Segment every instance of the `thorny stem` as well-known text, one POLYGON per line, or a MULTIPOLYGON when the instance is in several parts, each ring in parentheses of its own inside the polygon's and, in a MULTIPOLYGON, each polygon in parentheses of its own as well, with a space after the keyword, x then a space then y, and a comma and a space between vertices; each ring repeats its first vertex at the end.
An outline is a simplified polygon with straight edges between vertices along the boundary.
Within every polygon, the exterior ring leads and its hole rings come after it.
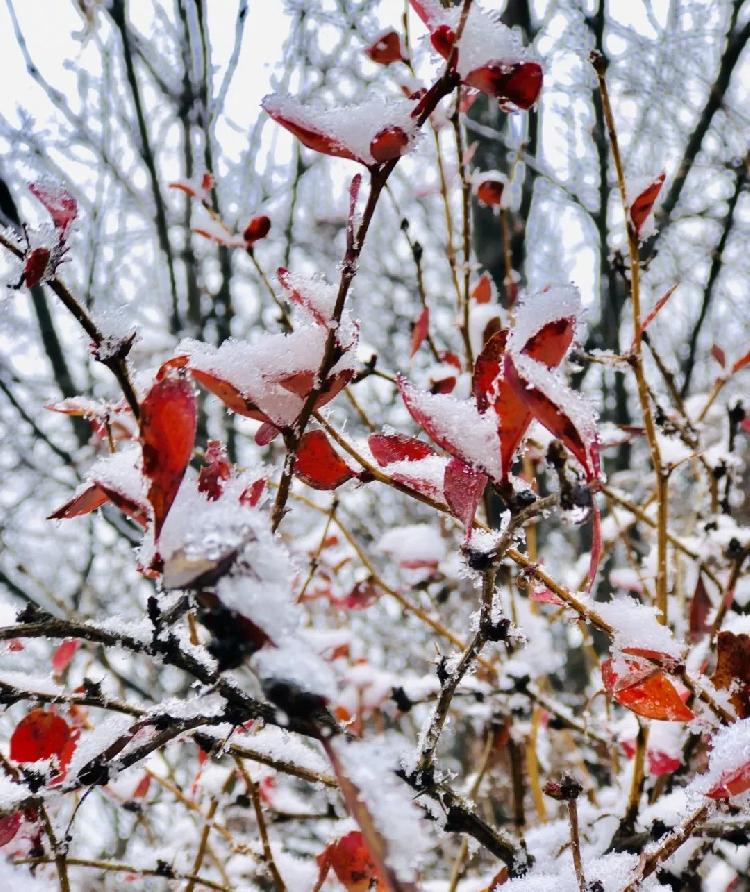
POLYGON ((470 371, 473 367, 473 355, 470 336, 470 301, 469 296, 471 241, 471 226, 470 209, 471 191, 466 171, 464 143, 460 119, 461 85, 456 88, 456 106, 451 121, 455 137, 458 165, 462 194, 462 221, 463 239, 462 248, 463 270, 463 290, 460 296, 460 304, 462 315, 461 330, 466 358, 466 365, 470 371))
POLYGON ((45 806, 40 802, 38 807, 54 859, 60 885, 60 892, 70 892, 70 885, 67 870, 67 860, 65 848, 66 842, 58 842, 45 806))
MULTIPOLYGON (((315 408, 316 403, 327 382, 328 376, 340 357, 340 349, 337 342, 338 328, 351 284, 356 274, 358 261, 380 196, 399 158, 370 169, 370 191, 359 225, 345 252, 337 296, 321 362, 316 377, 316 382, 308 395, 291 431, 284 432, 287 455, 271 514, 271 526, 274 533, 278 528, 284 515, 296 462, 296 453, 302 436, 315 408)), ((458 44, 472 0, 464 0, 461 19, 456 36, 456 42, 443 74, 426 93, 415 110, 416 126, 421 128, 441 99, 452 91, 458 83, 458 76, 455 70, 455 60, 458 44)))
POLYGON ((702 805, 694 812, 678 827, 668 834, 656 848, 646 852, 642 856, 639 864, 631 875, 628 883, 622 892, 635 892, 642 888, 642 881, 649 876, 681 846, 690 838, 698 826, 705 821, 712 811, 713 803, 709 801, 702 805))
POLYGON ((420 744, 420 751, 416 769, 417 775, 425 775, 432 769, 436 750, 456 689, 473 664, 487 640, 487 634, 491 623, 492 609, 495 588, 496 570, 494 565, 484 571, 482 583, 482 600, 478 628, 463 652, 457 664, 447 675, 441 686, 441 690, 430 720, 420 744))
MULTIPOLYGON (((140 414, 139 403, 132 384, 125 356, 130 343, 123 342, 121 351, 114 350, 112 356, 108 353, 105 342, 106 338, 87 310, 72 294, 60 279, 52 278, 47 284, 73 316, 89 337, 100 354, 98 360, 114 374, 137 421, 140 414)), ((0 244, 20 260, 24 257, 23 251, 4 235, 0 232, 0 244)))
POLYGON ((630 264, 630 286, 633 318, 634 346, 631 363, 634 371, 640 403, 656 481, 657 515, 657 564, 655 604, 659 612, 658 621, 666 625, 668 621, 667 586, 668 577, 667 554, 668 493, 668 475, 663 466, 643 365, 641 339, 638 335, 641 327, 640 282, 640 263, 638 235, 630 216, 630 209, 623 164, 620 152, 616 128, 605 77, 605 63, 601 54, 594 52, 590 57, 598 79, 603 111, 613 158, 626 225, 630 264))
POLYGON ((579 892, 586 892, 587 888, 583 867, 581 852, 579 828, 577 802, 577 798, 570 798, 567 803, 567 808, 570 828, 571 842, 571 848, 575 872, 579 888, 579 892))

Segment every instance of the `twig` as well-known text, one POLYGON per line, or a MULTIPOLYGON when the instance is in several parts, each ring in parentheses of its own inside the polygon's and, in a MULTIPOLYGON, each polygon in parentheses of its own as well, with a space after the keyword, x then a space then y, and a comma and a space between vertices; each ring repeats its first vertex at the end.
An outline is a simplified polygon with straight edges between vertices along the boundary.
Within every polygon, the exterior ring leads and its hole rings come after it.
POLYGON ((253 780, 239 758, 235 759, 237 767, 243 778, 248 793, 252 800, 263 851, 263 858, 278 892, 286 892, 286 886, 275 862, 268 835, 267 825, 264 817, 258 784, 253 780))
MULTIPOLYGON (((178 880, 192 880, 198 885, 223 892, 232 892, 228 887, 219 883, 200 877, 175 871, 168 866, 158 866, 154 868, 139 867, 125 863, 73 857, 67 857, 67 863, 71 866, 86 867, 109 872, 124 873, 178 880)), ((47 858, 27 858, 14 860, 15 865, 32 865, 53 863, 53 859, 47 858)))
POLYGON ((668 577, 667 556, 668 495, 668 474, 663 465, 643 367, 641 338, 637 336, 641 329, 640 280, 640 264, 638 234, 630 215, 630 206, 616 128, 605 77, 605 64, 603 56, 597 52, 592 52, 591 59, 598 80, 603 112, 610 143, 626 225, 630 263, 630 282, 635 350, 632 355, 631 364, 635 374, 639 398, 656 481, 657 497, 657 547, 656 606, 659 612, 658 620, 666 625, 668 621, 667 586, 668 577))

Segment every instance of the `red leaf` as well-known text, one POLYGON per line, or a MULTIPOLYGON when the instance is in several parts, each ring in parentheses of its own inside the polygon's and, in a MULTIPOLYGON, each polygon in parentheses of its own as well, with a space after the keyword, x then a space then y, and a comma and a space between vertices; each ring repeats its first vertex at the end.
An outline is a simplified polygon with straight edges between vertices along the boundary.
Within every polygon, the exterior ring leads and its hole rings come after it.
POLYGON ((488 272, 484 272, 480 277, 471 293, 471 297, 475 300, 477 304, 485 304, 491 302, 496 295, 496 291, 493 280, 488 272))
POLYGON ((565 317, 551 321, 543 326, 526 342, 521 352, 551 369, 556 368, 565 356, 574 336, 576 323, 576 317, 565 317))
POLYGON ((295 473, 303 482, 316 489, 323 490, 333 490, 356 475, 334 449, 323 431, 316 430, 305 433, 302 437, 296 454, 295 473))
POLYGON ((63 718, 52 712, 36 708, 26 715, 17 725, 10 738, 10 759, 19 762, 35 762, 48 759, 54 756, 61 757, 71 737, 71 729, 63 718))
POLYGON ((524 110, 531 108, 537 101, 542 88, 543 74, 541 66, 535 62, 517 62, 509 63, 497 61, 472 71, 465 77, 464 82, 499 100, 502 105, 508 105, 524 110))
POLYGON ((604 685, 614 700, 637 714, 647 718, 668 721, 690 721, 694 716, 693 712, 685 705, 677 690, 663 671, 636 660, 627 660, 628 674, 619 678, 613 668, 613 661, 609 659, 603 662, 601 668, 604 685))
POLYGON ((94 481, 90 485, 47 517, 50 519, 69 519, 87 514, 97 509, 109 500, 120 510, 144 528, 148 521, 147 507, 133 500, 127 496, 102 483, 94 481))
POLYGON ((745 354, 734 363, 731 368, 731 374, 735 373, 746 367, 750 362, 750 351, 745 354))
POLYGON ((268 216, 264 215, 259 215, 252 218, 248 223, 243 231, 243 238, 248 248, 251 248, 255 242, 266 237, 270 231, 271 227, 271 222, 268 216))
POLYGON ((379 892, 385 892, 388 888, 379 876, 376 865, 370 854, 361 831, 354 830, 330 844, 324 850, 316 859, 319 866, 319 876, 316 890, 321 887, 329 870, 332 869, 338 880, 348 892, 367 892, 372 889, 371 882, 376 881, 375 889, 379 892))
POLYGON ((231 466, 224 447, 218 440, 208 440, 204 456, 204 463, 199 472, 198 485, 198 490, 206 494, 209 500, 217 501, 223 491, 224 483, 231 476, 231 466))
POLYGON ((263 102, 263 108, 269 116, 299 139, 305 146, 321 153, 336 157, 340 157, 362 163, 362 159, 358 157, 332 137, 316 129, 308 124, 303 124, 288 117, 279 110, 263 102))
POLYGON ((107 493, 96 484, 92 483, 84 490, 50 514, 46 519, 68 519, 87 514, 95 510, 108 501, 107 493))
POLYGON ((630 216, 637 235, 639 235, 642 227, 652 210, 664 182, 666 174, 662 173, 643 190, 639 194, 632 202, 630 208, 630 216))
POLYGON ((445 24, 441 24, 431 33, 430 38, 432 44, 435 50, 444 58, 448 59, 455 43, 456 35, 453 29, 449 26, 445 24))
POLYGON ((565 602, 549 588, 545 587, 536 587, 531 589, 528 600, 540 603, 547 603, 556 606, 564 606, 565 602))
POLYGON ((61 676, 65 671, 71 662, 75 654, 81 645, 80 639, 66 639, 56 648, 53 654, 52 661, 53 672, 55 676, 61 676))
POLYGON ((499 207, 502 203, 505 184, 502 180, 487 178, 482 180, 475 186, 475 194, 478 202, 486 207, 499 207))
POLYGON ((5 846, 14 839, 22 823, 23 815, 21 811, 17 811, 0 818, 0 846, 5 846))
POLYGON ((480 412, 485 412, 490 406, 494 406, 497 395, 495 388, 501 374, 502 362, 507 342, 508 330, 502 330, 492 335, 486 342, 480 354, 476 359, 472 385, 474 395, 480 412))
POLYGON ((140 437, 143 453, 143 471, 146 478, 150 480, 148 499, 153 508, 154 536, 157 540, 180 485, 193 452, 197 421, 197 411, 195 394, 191 381, 184 377, 167 377, 152 386, 141 404, 140 437))
POLYGON ((744 765, 733 771, 729 772, 721 777, 718 783, 709 790, 706 795, 712 799, 722 799, 738 795, 747 791, 750 787, 750 761, 744 765))
POLYGON ((699 574, 695 589, 691 600, 689 614, 689 629, 691 642, 695 643, 701 639, 706 632, 710 630, 710 626, 707 622, 708 615, 713 606, 706 589, 702 574, 699 574))
POLYGON ((280 431, 275 425, 269 422, 264 422, 255 433, 254 440, 258 446, 263 447, 267 445, 275 439, 279 435, 280 431))
POLYGON ((384 467, 395 462, 404 461, 417 461, 436 454, 435 450, 428 444, 415 438, 400 434, 372 434, 368 439, 368 445, 371 452, 380 467, 384 467))
POLYGON ((473 468, 457 458, 452 458, 446 467, 444 479, 444 489, 445 499, 451 511, 463 524, 468 534, 471 529, 478 505, 486 486, 488 477, 484 473, 473 468))
POLYGON ((412 334, 410 358, 414 356, 427 335, 429 326, 429 309, 424 306, 414 326, 412 334))
POLYGON ((374 62, 378 64, 387 65, 399 61, 403 61, 404 57, 402 52, 401 39, 398 33, 394 30, 390 30, 380 36, 375 42, 365 49, 365 54, 374 62))
POLYGON ((650 775, 657 776, 670 774, 677 770, 682 764, 681 760, 661 751, 655 750, 647 750, 648 771, 650 775))
POLYGON ((641 322, 633 340, 631 347, 631 352, 635 352, 637 344, 648 327, 653 320, 670 298, 678 286, 676 283, 660 298, 646 316, 641 322))
POLYGON ((194 379, 207 390, 219 398, 229 409, 237 414, 263 422, 270 420, 253 402, 245 398, 235 386, 215 375, 191 368, 191 372, 194 379))
POLYGON ((713 344, 710 351, 712 356, 719 364, 722 368, 726 368, 726 355, 724 350, 717 344, 713 344))
POLYGON ((22 274, 23 281, 29 289, 40 283, 48 272, 51 257, 51 253, 49 249, 45 247, 37 247, 28 252, 25 258, 22 274))
POLYGON ((381 595, 381 591, 375 586, 371 580, 367 580, 363 582, 356 583, 348 595, 336 602, 345 608, 354 610, 365 609, 378 600, 381 595))
POLYGON ((147 794, 152 780, 151 775, 145 773, 136 786, 131 795, 131 799, 143 799, 147 794))
POLYGON ((377 162, 382 163, 399 158, 409 146, 409 138, 402 128, 395 126, 388 126, 375 135, 370 144, 370 153, 377 162))
POLYGON ((56 228, 60 230, 63 235, 76 217, 78 208, 76 199, 63 187, 51 186, 41 182, 29 184, 29 190, 43 205, 49 213, 56 228))
POLYGON ((506 354, 504 367, 505 375, 518 400, 524 404, 532 414, 553 436, 557 437, 582 465, 589 479, 596 478, 599 469, 597 445, 581 432, 572 418, 545 393, 521 377, 511 357, 506 354))
POLYGON ((240 504, 246 505, 250 507, 255 507, 258 503, 265 489, 266 481, 264 478, 260 478, 248 486, 240 496, 239 500, 240 504))
POLYGON ((737 634, 727 631, 721 631, 717 639, 717 664, 710 681, 718 690, 731 691, 730 700, 740 719, 750 718, 750 634, 737 634))

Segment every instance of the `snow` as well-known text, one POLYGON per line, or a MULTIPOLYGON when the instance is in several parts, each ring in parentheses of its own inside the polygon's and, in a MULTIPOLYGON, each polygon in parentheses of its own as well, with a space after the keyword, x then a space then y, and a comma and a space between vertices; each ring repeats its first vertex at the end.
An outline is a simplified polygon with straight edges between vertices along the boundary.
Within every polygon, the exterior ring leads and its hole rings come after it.
POLYGON ((614 628, 613 647, 620 651, 631 648, 654 651, 678 659, 683 658, 684 646, 675 640, 669 628, 658 621, 658 612, 656 608, 644 605, 629 596, 617 597, 607 602, 595 602, 578 596, 584 601, 614 628))
POLYGON ((49 880, 38 871, 33 875, 28 866, 16 866, 0 855, 0 888, 5 892, 53 892, 59 888, 58 884, 49 880))
POLYGON ((730 725, 720 727, 712 738, 708 769, 704 774, 698 777, 694 783, 696 789, 705 793, 721 783, 726 782, 731 775, 750 765, 750 718, 745 718, 737 721, 730 725))
POLYGON ((335 676, 331 666, 310 647, 301 636, 288 635, 277 647, 265 647, 253 656, 253 664, 256 672, 262 679, 288 682, 306 692, 319 695, 327 701, 335 700, 337 688, 335 676))
POLYGON ((448 459, 442 456, 434 455, 418 460, 405 460, 389 463, 384 469, 387 474, 396 481, 406 484, 440 502, 444 502, 443 483, 448 459))
POLYGON ((140 470, 141 452, 139 445, 129 445, 120 448, 117 452, 99 459, 92 465, 86 476, 86 480, 76 491, 74 498, 86 490, 92 482, 119 493, 128 499, 138 504, 147 504, 147 488, 145 480, 140 470))
POLYGON ((237 734, 237 742, 258 753, 273 759, 292 763, 298 767, 317 773, 325 775, 330 774, 330 767, 327 760, 318 752, 311 747, 303 738, 277 726, 268 725, 256 730, 254 725, 249 732, 237 734))
POLYGON ((390 555, 398 564, 418 562, 433 563, 439 563, 446 556, 446 546, 437 528, 427 524, 416 524, 392 528, 380 538, 379 549, 382 553, 390 555))
POLYGON ((361 799, 371 816, 375 826, 385 841, 385 861, 401 881, 408 882, 415 879, 421 862, 434 847, 427 834, 422 813, 414 801, 413 790, 394 773, 400 766, 400 754, 394 742, 386 739, 350 742, 337 738, 331 743, 342 764, 344 772, 357 788, 361 799))
POLYGON ((294 97, 277 94, 268 95, 263 99, 262 106, 266 112, 276 119, 285 120, 330 138, 340 147, 345 149, 367 166, 377 163, 370 150, 371 142, 378 133, 387 128, 399 127, 412 142, 417 131, 416 119, 411 116, 416 104, 411 100, 395 97, 386 98, 373 92, 370 97, 355 105, 327 108, 313 104, 306 105, 294 97))
POLYGON ((129 730, 138 720, 131 716, 119 714, 110 714, 98 723, 93 730, 84 730, 81 734, 68 767, 64 783, 72 785, 76 783, 78 774, 83 768, 102 754, 114 743, 129 732, 129 730))
POLYGON ((0 774, 0 810, 5 813, 12 811, 17 804, 29 797, 30 793, 29 789, 24 785, 18 784, 4 773, 0 774))
MULTIPOLYGON (((460 42, 457 69, 463 79, 472 72, 493 62, 513 63, 527 57, 519 38, 499 20, 499 14, 483 9, 476 1, 471 7, 460 42)), ((428 26, 432 32, 442 25, 447 25, 455 32, 458 27, 461 13, 460 7, 445 10, 434 0, 427 2, 419 1, 427 15, 428 26)))

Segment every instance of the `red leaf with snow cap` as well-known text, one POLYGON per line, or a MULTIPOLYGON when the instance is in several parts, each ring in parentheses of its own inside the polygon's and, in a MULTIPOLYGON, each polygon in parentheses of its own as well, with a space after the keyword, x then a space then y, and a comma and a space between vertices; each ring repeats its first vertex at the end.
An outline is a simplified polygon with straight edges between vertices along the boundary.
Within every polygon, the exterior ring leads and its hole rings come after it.
POLYGON ((262 107, 271 118, 290 132, 307 147, 323 154, 355 161, 363 160, 333 137, 325 133, 308 123, 304 123, 287 114, 264 100, 262 107))
POLYGON ((29 185, 29 190, 44 206, 51 216, 54 225, 60 232, 63 237, 77 215, 78 208, 76 200, 70 192, 63 187, 52 185, 42 182, 37 182, 29 185))
POLYGON ((70 519, 88 514, 110 501, 120 510, 141 526, 146 526, 148 519, 148 513, 147 506, 138 502, 114 488, 100 481, 94 481, 67 502, 50 514, 47 519, 70 519))
MULTIPOLYGON (((592 420, 591 430, 587 430, 589 418, 583 424, 579 418, 575 418, 565 405, 558 404, 551 395, 558 386, 556 381, 547 370, 548 378, 540 373, 542 365, 536 362, 537 369, 532 372, 532 368, 507 355, 504 366, 505 378, 515 393, 519 401, 524 403, 535 418, 570 451, 583 467, 589 479, 595 479, 599 472, 598 446, 592 420)), ((571 390, 568 399, 577 402, 577 397, 571 390)), ((585 404, 581 403, 576 409, 583 409, 585 404)))
POLYGON ((143 473, 150 482, 148 498, 153 510, 154 536, 157 540, 181 483, 193 451, 197 422, 197 406, 192 382, 187 378, 170 376, 156 382, 149 391, 141 404, 140 437, 143 453, 143 473))
POLYGON ((325 433, 319 430, 305 432, 301 439, 296 453, 295 474, 308 485, 319 490, 330 490, 334 489, 356 476, 354 472, 334 449, 325 433))
POLYGON ((482 414, 472 400, 460 400, 448 395, 425 393, 414 388, 400 375, 397 382, 405 406, 413 418, 436 444, 447 451, 450 455, 486 473, 494 479, 499 479, 499 461, 500 448, 495 420, 482 414))
POLYGON ((713 786, 706 794, 709 798, 716 800, 723 799, 742 794, 750 789, 750 761, 744 765, 722 776, 718 783, 713 786))

